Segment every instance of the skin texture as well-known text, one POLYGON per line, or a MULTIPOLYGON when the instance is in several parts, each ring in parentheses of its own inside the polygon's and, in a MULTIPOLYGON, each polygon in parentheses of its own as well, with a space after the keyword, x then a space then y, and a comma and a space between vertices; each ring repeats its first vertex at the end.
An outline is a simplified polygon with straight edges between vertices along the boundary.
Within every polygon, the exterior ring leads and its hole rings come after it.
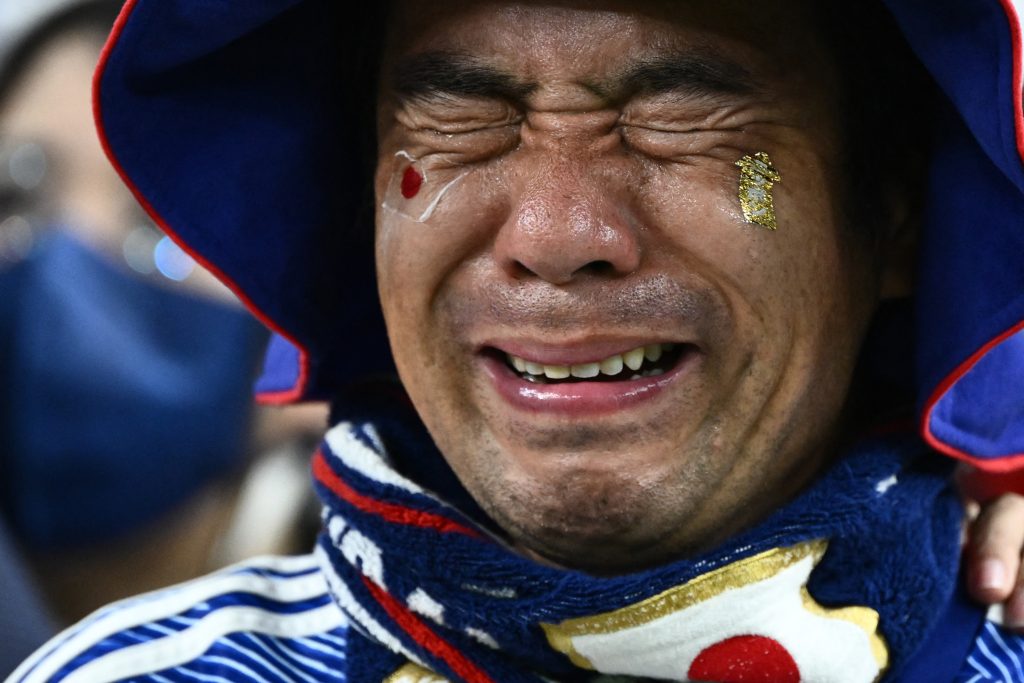
MULTIPOLYGON (((380 293, 399 373, 420 415, 461 482, 520 548, 539 559, 600 573, 626 572, 704 549, 760 519, 796 494, 828 463, 842 440, 856 355, 881 291, 909 278, 888 246, 871 243, 841 217, 836 73, 825 48, 814 41, 810 19, 797 3, 734 2, 399 3, 386 50, 379 113, 377 261, 380 293), (683 342, 693 346, 685 370, 654 398, 610 412, 573 414, 513 405, 495 388, 493 359, 514 348, 540 355, 579 354, 615 343, 683 342), (622 76, 639 64, 677 59, 680 54, 717 65, 749 86, 729 93, 699 85, 676 93, 626 86, 622 76), (737 196, 738 158, 766 151, 784 180, 774 188, 778 233, 744 223, 737 196), (454 60, 502 76, 475 94, 435 86, 454 60), (399 195, 410 164, 427 179, 414 198, 399 195), (412 220, 437 199, 428 221, 412 220), (422 67, 440 54, 441 69, 422 67)), ((1018 553, 1023 539, 1001 535, 1002 554, 1018 553)), ((992 519, 1011 525, 1013 511, 998 508, 992 519)))

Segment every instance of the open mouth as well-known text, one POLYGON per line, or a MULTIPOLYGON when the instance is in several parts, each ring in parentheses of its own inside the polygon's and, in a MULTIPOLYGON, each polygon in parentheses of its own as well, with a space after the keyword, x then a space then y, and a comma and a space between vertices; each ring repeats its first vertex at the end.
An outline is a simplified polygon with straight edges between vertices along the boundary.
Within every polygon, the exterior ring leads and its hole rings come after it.
POLYGON ((642 346, 621 354, 616 354, 597 361, 571 365, 550 365, 534 362, 506 353, 502 354, 505 365, 516 375, 526 381, 539 384, 557 384, 587 382, 619 382, 659 376, 669 371, 680 361, 688 344, 659 343, 642 346))

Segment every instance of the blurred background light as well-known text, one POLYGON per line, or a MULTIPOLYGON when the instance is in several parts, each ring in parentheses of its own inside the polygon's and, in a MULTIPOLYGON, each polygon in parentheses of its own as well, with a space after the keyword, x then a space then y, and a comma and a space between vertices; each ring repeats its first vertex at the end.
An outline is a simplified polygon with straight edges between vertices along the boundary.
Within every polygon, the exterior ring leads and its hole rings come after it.
POLYGON ((159 272, 169 279, 179 282, 187 278, 194 271, 196 262, 169 238, 165 236, 158 241, 153 253, 154 262, 159 272))

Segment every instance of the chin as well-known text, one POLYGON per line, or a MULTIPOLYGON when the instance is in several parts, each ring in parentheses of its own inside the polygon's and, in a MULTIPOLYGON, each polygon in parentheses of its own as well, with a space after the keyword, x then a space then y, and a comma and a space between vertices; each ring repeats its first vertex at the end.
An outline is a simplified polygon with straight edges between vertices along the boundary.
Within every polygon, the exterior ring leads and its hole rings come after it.
MULTIPOLYGON (((602 469, 576 467, 564 467, 557 474, 547 470, 542 473, 506 472, 477 478, 467 482, 471 492, 487 512, 509 535, 514 545, 536 559, 597 574, 624 573, 663 563, 686 551, 687 521, 704 496, 688 494, 680 483, 665 480, 666 472, 639 477, 632 468, 602 469)), ((574 454, 563 456, 563 460, 578 461, 586 457, 574 454)))

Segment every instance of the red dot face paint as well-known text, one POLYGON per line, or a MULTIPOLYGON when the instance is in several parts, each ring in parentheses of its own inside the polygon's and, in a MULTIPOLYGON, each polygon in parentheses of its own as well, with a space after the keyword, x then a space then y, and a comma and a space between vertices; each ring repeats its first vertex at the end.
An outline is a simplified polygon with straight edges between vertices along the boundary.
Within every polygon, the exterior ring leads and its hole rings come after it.
POLYGON ((401 192, 403 197, 407 199, 413 199, 419 192, 423 183, 423 176, 414 168, 410 165, 404 171, 401 183, 401 192))

